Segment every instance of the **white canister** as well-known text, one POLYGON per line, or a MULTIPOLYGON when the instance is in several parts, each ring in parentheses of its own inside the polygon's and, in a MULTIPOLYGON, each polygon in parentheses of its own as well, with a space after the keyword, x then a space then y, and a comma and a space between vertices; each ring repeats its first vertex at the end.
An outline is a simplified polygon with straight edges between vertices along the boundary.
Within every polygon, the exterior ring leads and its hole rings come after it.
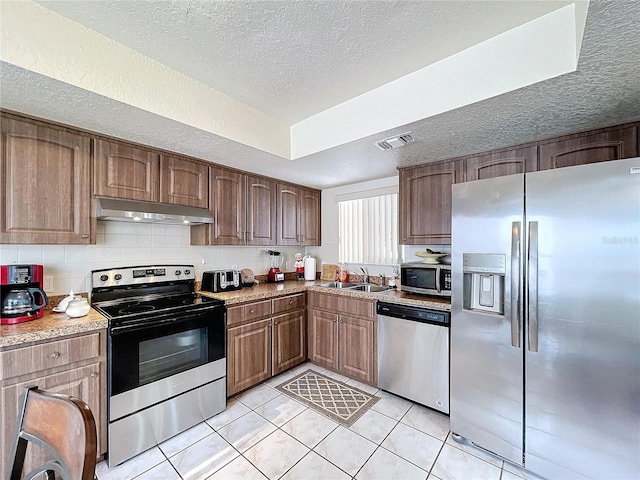
POLYGON ((307 281, 311 281, 316 279, 316 262, 315 258, 307 255, 304 259, 304 279, 307 281))

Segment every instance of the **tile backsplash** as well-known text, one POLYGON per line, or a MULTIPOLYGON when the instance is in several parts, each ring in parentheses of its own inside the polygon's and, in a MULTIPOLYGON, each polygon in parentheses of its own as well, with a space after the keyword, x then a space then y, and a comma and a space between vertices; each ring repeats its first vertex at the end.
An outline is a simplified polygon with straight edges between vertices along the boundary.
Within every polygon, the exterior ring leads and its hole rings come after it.
POLYGON ((238 269, 249 268, 257 275, 266 274, 269 266, 268 249, 275 249, 282 252, 285 262, 290 262, 290 269, 285 269, 286 263, 282 265, 282 271, 293 271, 294 255, 298 252, 305 254, 304 247, 190 246, 190 227, 177 225, 141 224, 126 222, 109 222, 97 221, 96 245, 0 245, 0 264, 12 264, 19 263, 44 265, 44 276, 53 276, 53 290, 47 293, 54 295, 65 295, 71 290, 77 293, 90 291, 90 270, 127 266, 170 263, 193 264, 196 270, 196 279, 200 280, 204 270, 229 269, 236 264, 238 269))

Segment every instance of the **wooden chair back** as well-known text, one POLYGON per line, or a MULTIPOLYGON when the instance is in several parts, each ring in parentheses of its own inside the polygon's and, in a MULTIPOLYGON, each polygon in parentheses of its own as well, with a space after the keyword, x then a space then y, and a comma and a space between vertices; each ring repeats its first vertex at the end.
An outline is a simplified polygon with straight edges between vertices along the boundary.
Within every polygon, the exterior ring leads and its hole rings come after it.
POLYGON ((31 442, 43 448, 52 459, 28 473, 24 478, 30 478, 46 471, 48 479, 53 479, 56 473, 66 480, 93 480, 95 471, 97 442, 95 421, 89 406, 80 399, 66 395, 49 393, 32 386, 27 388, 23 396, 23 401, 17 424, 17 433, 12 454, 9 461, 7 480, 20 480, 28 443, 31 442))

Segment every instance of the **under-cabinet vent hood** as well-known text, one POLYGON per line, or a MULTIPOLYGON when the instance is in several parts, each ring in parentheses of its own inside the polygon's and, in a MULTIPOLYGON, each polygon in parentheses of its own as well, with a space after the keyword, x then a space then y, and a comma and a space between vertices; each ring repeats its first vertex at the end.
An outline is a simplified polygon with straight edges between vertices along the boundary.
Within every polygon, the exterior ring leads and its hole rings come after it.
POLYGON ((214 223, 214 218, 209 210, 202 208, 174 205, 161 203, 157 203, 106 198, 98 198, 97 215, 97 220, 116 221, 126 221, 146 223, 155 223, 189 225, 207 223, 214 223))

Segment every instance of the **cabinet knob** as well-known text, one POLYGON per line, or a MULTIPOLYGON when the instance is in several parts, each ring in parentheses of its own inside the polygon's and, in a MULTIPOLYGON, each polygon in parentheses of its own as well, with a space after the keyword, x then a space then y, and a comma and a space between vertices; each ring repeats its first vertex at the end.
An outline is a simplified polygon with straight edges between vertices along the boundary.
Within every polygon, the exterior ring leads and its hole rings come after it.
POLYGON ((251 309, 250 312, 251 313, 255 313, 255 309, 251 309))
POLYGON ((96 378, 98 377, 98 373, 96 372, 92 372, 90 375, 91 378, 96 378))
POLYGON ((292 305, 293 304, 293 300, 290 300, 289 303, 289 305, 292 305))
POLYGON ((82 234, 81 237, 82 238, 86 239, 87 238, 90 236, 87 234, 82 234))
POLYGON ((53 359, 59 358, 60 357, 60 353, 58 352, 54 352, 50 354, 50 357, 53 359))

